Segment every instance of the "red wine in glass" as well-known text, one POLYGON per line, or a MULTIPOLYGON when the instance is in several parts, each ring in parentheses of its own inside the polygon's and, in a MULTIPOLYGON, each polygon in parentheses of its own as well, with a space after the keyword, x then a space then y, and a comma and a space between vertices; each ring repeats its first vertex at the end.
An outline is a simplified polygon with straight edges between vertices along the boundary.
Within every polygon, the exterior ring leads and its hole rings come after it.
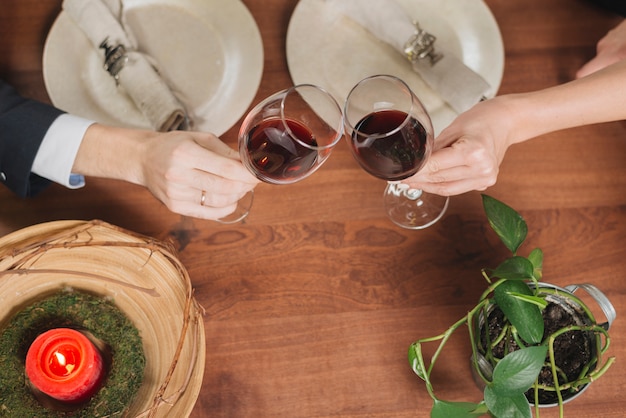
POLYGON ((314 167, 318 157, 317 142, 311 130, 302 123, 288 119, 283 120, 276 118, 263 120, 249 130, 246 143, 250 161, 258 175, 278 181, 293 180, 300 178, 314 167))
POLYGON ((424 192, 400 181, 410 177, 422 169, 430 155, 434 142, 432 122, 423 105, 403 80, 391 75, 380 74, 364 78, 355 85, 347 96, 344 106, 344 122, 350 139, 349 143, 351 151, 362 168, 372 175, 387 181, 387 185, 383 194, 384 205, 388 216, 395 224, 408 229, 423 229, 437 222, 445 212, 448 204, 448 198, 424 192))
MULTIPOLYGON (((344 135, 343 111, 336 101, 326 90, 311 84, 300 84, 273 94, 264 99, 250 110, 244 119, 239 130, 238 139, 239 156, 245 167, 260 180, 267 183, 284 185, 294 183, 309 176, 322 166, 334 147, 344 135)), ((235 212, 244 214, 238 218, 243 219, 248 213, 252 199, 248 199, 249 205, 239 205, 235 212)))
POLYGON ((368 114, 355 124, 351 144, 353 152, 358 161, 365 170, 376 177, 390 181, 398 181, 409 177, 417 172, 423 164, 426 153, 428 135, 423 125, 416 119, 402 111, 390 109, 377 111, 368 114))

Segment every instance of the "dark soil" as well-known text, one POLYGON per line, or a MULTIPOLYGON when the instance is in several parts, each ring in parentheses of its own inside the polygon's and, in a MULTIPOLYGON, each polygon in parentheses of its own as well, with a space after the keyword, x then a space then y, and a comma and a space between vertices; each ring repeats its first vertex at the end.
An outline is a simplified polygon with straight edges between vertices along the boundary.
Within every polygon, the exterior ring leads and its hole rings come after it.
MULTIPOLYGON (((594 356, 595 347, 593 333, 575 330, 567 332, 558 337, 554 344, 556 364, 563 374, 559 376, 559 384, 576 380, 579 377, 585 366, 594 356)), ((575 312, 564 308, 560 305, 550 302, 543 313, 545 327, 544 338, 567 326, 584 324, 586 320, 574 317, 575 312)), ((500 308, 495 308, 489 315, 488 323, 489 327, 489 336, 492 341, 500 334, 503 328, 502 323, 504 316, 500 308)), ((501 358, 507 353, 520 348, 511 338, 502 340, 493 349, 494 356, 501 358)), ((558 401, 556 391, 539 390, 539 404, 552 404, 558 401)), ((548 364, 541 371, 539 375, 539 383, 552 386, 554 382, 551 369, 548 364)), ((562 394, 563 398, 568 399, 583 387, 579 387, 562 394)), ((534 403, 534 392, 531 388, 526 394, 529 402, 534 403)), ((481 336, 481 343, 485 346, 485 337, 484 332, 481 336)), ((549 357, 545 360, 549 363, 549 357)))

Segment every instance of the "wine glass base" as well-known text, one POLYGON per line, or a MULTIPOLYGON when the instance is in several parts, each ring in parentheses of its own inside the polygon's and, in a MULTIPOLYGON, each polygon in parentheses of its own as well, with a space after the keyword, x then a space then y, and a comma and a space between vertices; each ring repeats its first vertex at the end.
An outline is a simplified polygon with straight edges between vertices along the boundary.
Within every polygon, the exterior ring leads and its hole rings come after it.
POLYGON ((385 190, 384 195, 384 202, 387 213, 392 222, 401 227, 415 230, 424 229, 439 221, 446 212, 449 202, 449 197, 426 193, 419 190, 407 188, 405 185, 389 183, 385 190))
POLYGON ((224 217, 217 219, 216 222, 223 224, 233 224, 241 222, 248 216, 251 207, 253 202, 254 192, 255 191, 251 190, 242 197, 238 202, 235 211, 228 215, 224 217))

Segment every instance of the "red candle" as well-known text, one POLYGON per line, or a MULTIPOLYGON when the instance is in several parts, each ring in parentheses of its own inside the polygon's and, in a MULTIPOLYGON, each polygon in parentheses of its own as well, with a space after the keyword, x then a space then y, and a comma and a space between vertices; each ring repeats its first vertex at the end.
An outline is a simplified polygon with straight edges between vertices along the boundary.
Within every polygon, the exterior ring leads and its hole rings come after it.
POLYGON ((103 375, 103 361, 100 352, 86 336, 75 330, 64 328, 59 328, 47 331, 37 337, 29 349, 26 359, 26 373, 30 381, 35 388, 45 394, 60 401, 71 403, 79 403, 87 400, 97 391, 103 375))

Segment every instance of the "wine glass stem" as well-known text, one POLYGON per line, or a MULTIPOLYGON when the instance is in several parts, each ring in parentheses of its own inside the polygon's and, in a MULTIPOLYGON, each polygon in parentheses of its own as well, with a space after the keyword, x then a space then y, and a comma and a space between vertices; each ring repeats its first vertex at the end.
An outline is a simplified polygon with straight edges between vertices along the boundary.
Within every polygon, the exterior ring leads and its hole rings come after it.
POLYGON ((411 188, 406 184, 401 183, 394 181, 389 181, 389 183, 392 193, 397 196, 402 196, 410 200, 418 200, 422 196, 423 192, 421 189, 417 189, 411 188))
POLYGON ((403 193, 405 197, 411 200, 415 200, 419 199, 422 195, 422 189, 417 189, 409 188, 403 191, 403 193))
POLYGON ((446 211, 449 201, 448 197, 431 194, 424 192, 420 189, 414 189, 406 184, 390 181, 384 192, 384 203, 388 215, 393 222, 402 227, 409 229, 423 229, 437 222, 443 215, 446 211))

